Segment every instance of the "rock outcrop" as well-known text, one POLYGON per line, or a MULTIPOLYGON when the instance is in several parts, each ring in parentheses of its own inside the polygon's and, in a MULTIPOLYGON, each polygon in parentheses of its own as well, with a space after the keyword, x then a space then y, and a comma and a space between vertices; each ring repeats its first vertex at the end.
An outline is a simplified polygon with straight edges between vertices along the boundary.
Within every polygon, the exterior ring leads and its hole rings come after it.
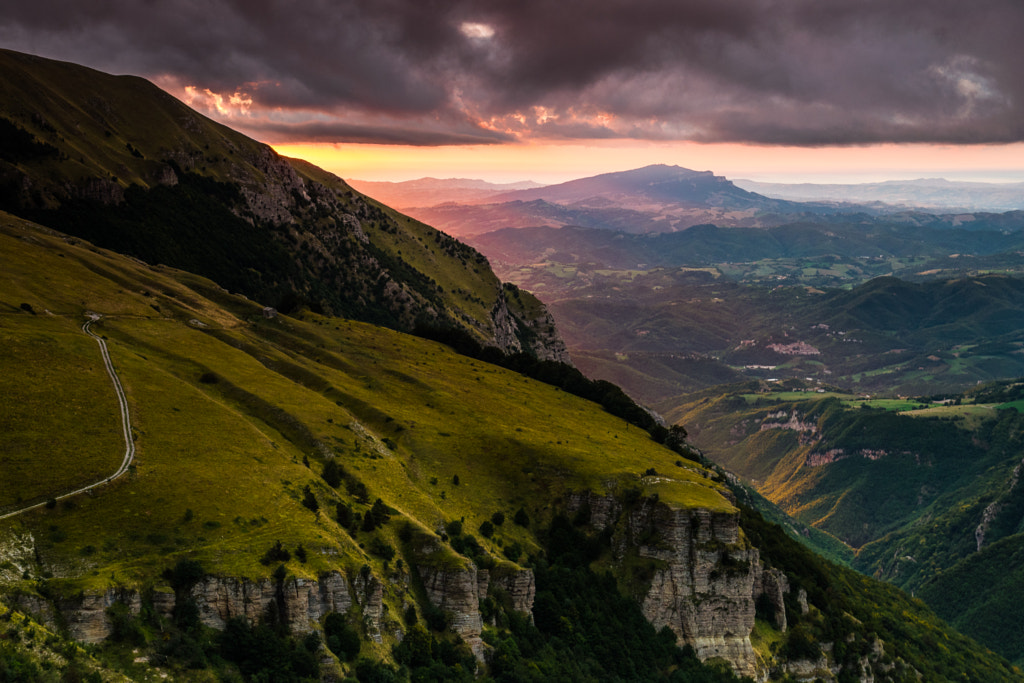
POLYGON ((472 646, 479 638, 482 631, 482 621, 479 609, 479 591, 477 567, 470 561, 461 567, 442 567, 422 566, 418 568, 425 591, 431 604, 441 609, 452 613, 453 619, 451 628, 472 646))
POLYGON ((790 584, 786 575, 778 569, 763 569, 759 564, 755 568, 754 590, 756 603, 765 611, 765 615, 779 631, 785 632, 788 627, 785 604, 785 595, 790 592, 790 584))
POLYGON ((417 567, 427 597, 432 605, 452 614, 451 629, 469 645, 477 657, 482 659, 485 647, 481 638, 483 622, 479 607, 481 601, 498 588, 506 594, 513 610, 532 614, 536 585, 533 570, 499 567, 493 575, 489 570, 479 570, 473 562, 468 561, 462 566, 441 566, 421 565, 417 567))
MULTIPOLYGON (((321 576, 318 580, 292 579, 278 584, 271 579, 252 580, 206 576, 192 588, 189 594, 198 606, 200 621, 211 628, 222 629, 230 618, 243 617, 254 623, 265 617, 273 604, 294 633, 306 633, 329 612, 346 613, 356 602, 362 606, 370 635, 379 641, 380 623, 383 613, 382 591, 380 582, 371 577, 367 580, 362 577, 351 583, 339 572, 334 571, 321 576)), ((109 609, 116 604, 123 604, 132 615, 141 612, 144 597, 139 591, 125 588, 112 588, 103 592, 84 593, 76 597, 56 601, 56 608, 74 639, 86 643, 99 643, 111 635, 113 627, 109 609)), ((165 589, 157 588, 144 598, 150 600, 156 613, 169 618, 177 601, 174 593, 165 589)), ((52 625, 56 623, 55 612, 48 601, 27 597, 18 604, 27 611, 39 616, 43 622, 52 625)))
POLYGON ((656 628, 667 626, 684 642, 693 646, 700 659, 724 658, 742 675, 756 675, 756 658, 749 638, 755 619, 755 580, 759 563, 759 551, 740 540, 737 513, 719 513, 701 509, 677 510, 661 504, 644 501, 628 514, 624 535, 617 551, 623 555, 631 549, 641 557, 660 561, 664 566, 655 571, 650 587, 642 601, 642 612, 656 628))
POLYGON ((529 569, 522 569, 492 577, 491 585, 502 589, 508 597, 513 610, 526 613, 532 613, 536 591, 536 583, 533 571, 529 569))
POLYGON ((740 533, 738 512, 717 512, 704 509, 676 509, 652 499, 643 499, 626 510, 615 498, 585 491, 569 494, 566 500, 568 512, 598 531, 613 527, 613 553, 619 562, 630 556, 649 561, 650 573, 649 583, 640 587, 638 596, 645 617, 657 628, 668 626, 683 643, 691 645, 701 659, 720 658, 726 660, 742 675, 758 676, 757 661, 750 639, 758 603, 781 631, 787 629, 784 597, 790 590, 789 581, 782 571, 761 566, 759 551, 747 543, 740 533))

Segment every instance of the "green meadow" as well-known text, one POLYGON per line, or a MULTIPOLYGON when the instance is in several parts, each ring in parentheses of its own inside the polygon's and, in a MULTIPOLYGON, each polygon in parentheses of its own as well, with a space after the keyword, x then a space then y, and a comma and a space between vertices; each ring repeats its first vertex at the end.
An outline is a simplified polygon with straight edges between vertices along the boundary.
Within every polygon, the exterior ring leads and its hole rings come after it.
MULTIPOLYGON (((104 336, 129 400, 137 455, 130 474, 91 493, 2 521, 0 533, 31 534, 46 565, 59 568, 50 583, 64 593, 87 586, 138 585, 181 558, 197 559, 211 572, 242 577, 267 576, 261 558, 275 542, 308 551, 306 563, 290 562, 288 571, 310 578, 328 569, 380 565, 384 560, 366 549, 371 541, 398 546, 397 529, 405 522, 431 533, 458 519, 471 531, 500 511, 510 520, 521 508, 536 524, 550 518, 565 492, 586 489, 615 494, 633 486, 675 505, 731 510, 732 505, 702 467, 654 443, 648 434, 559 389, 458 354, 440 344, 366 324, 305 313, 266 319, 258 303, 235 297, 194 275, 130 261, 74 240, 46 234, 16 219, 5 218, 0 233, 5 275, 1 329, 11 353, 4 356, 4 391, 19 398, 3 408, 18 437, 5 443, 4 481, 17 481, 5 501, 58 494, 65 487, 115 470, 123 453, 113 389, 101 365, 98 345, 78 329, 87 310, 104 316, 92 329, 104 336), (392 510, 391 521, 372 533, 349 534, 333 517, 338 502, 365 514, 378 497, 392 510), (349 480, 365 486, 366 496, 330 487, 319 474, 329 459, 341 465, 349 480), (308 490, 319 509, 303 504, 308 490), (37 315, 20 308, 25 298, 37 315)), ((497 558, 509 542, 535 548, 528 529, 507 522, 479 543, 497 558)))

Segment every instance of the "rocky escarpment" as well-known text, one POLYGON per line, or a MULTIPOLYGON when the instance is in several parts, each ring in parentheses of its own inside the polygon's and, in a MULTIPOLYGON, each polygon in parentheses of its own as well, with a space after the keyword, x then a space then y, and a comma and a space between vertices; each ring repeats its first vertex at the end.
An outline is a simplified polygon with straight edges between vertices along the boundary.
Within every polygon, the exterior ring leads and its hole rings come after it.
MULTIPOLYGON (((381 642, 380 628, 383 612, 382 585, 373 577, 357 576, 351 581, 336 570, 313 580, 294 578, 279 583, 270 578, 254 580, 209 576, 202 578, 186 594, 195 603, 202 623, 210 628, 223 629, 228 620, 237 617, 245 618, 254 623, 266 617, 273 608, 295 633, 307 633, 330 612, 346 613, 355 605, 360 605, 367 631, 374 640, 381 642)), ((158 588, 143 592, 126 588, 112 588, 102 592, 86 592, 74 597, 49 601, 37 596, 24 595, 15 600, 20 607, 36 615, 45 623, 55 627, 61 619, 73 639, 86 643, 98 643, 110 636, 114 629, 109 609, 117 604, 123 605, 130 614, 138 615, 145 601, 150 601, 156 614, 170 618, 178 598, 169 588, 158 588)))
POLYGON ((493 325, 494 345, 507 351, 529 353, 539 359, 571 364, 567 347, 557 332, 554 319, 545 306, 529 294, 522 292, 513 286, 505 284, 490 313, 490 317, 493 325), (515 312, 509 304, 508 292, 514 292, 515 312), (532 314, 522 305, 523 298, 528 298, 531 304, 532 314))
POLYGON ((568 509, 573 515, 585 511, 590 525, 599 530, 613 527, 613 554, 620 563, 632 556, 632 564, 646 566, 647 573, 635 588, 644 616, 657 628, 668 626, 684 644, 691 645, 701 659, 720 658, 729 662, 739 674, 758 676, 758 662, 750 640, 758 604, 762 604, 779 630, 786 630, 785 596, 790 590, 789 581, 782 572, 762 566, 758 549, 750 546, 741 535, 738 512, 719 512, 702 509, 677 509, 653 499, 643 499, 626 509, 615 498, 584 492, 568 496, 568 509))

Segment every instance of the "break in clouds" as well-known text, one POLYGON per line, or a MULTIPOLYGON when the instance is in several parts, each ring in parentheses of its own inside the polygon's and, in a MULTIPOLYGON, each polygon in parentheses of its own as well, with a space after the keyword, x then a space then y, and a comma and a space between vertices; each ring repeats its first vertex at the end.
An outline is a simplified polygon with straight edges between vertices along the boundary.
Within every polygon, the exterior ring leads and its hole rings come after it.
POLYGON ((107 71, 144 75, 195 106, 269 142, 371 142, 430 145, 499 142, 517 139, 628 138, 805 145, 905 142, 996 143, 1024 140, 1024 7, 1019 0, 731 0, 372 0, 308 0, 298 3, 275 0, 164 0, 160 2, 37 0, 6 8, 0 19, 0 46, 81 63, 107 71))

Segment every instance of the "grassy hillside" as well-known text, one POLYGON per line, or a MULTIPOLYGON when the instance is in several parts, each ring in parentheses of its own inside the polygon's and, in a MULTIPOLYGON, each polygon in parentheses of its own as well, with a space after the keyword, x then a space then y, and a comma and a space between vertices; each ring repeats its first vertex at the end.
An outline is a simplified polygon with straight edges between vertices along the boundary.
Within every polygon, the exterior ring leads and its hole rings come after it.
MULTIPOLYGON (((271 571, 264 561, 277 542, 293 554, 284 567, 289 576, 313 578, 332 568, 357 576, 365 565, 374 575, 390 577, 383 596, 393 615, 404 611, 402 577, 408 570, 386 550, 402 547, 405 524, 428 536, 444 528, 474 530, 501 512, 509 521, 473 541, 501 567, 550 549, 538 531, 560 508, 559 501, 569 490, 620 491, 627 489, 682 507, 735 511, 723 487, 699 466, 654 443, 647 434, 618 420, 591 403, 509 371, 453 353, 448 347, 385 329, 310 313, 265 318, 261 304, 228 294, 203 278, 162 266, 146 266, 4 214, 0 231, 3 279, 0 294, 0 328, 13 345, 34 350, 5 367, 4 390, 15 405, 51 390, 68 399, 32 416, 10 413, 22 431, 18 459, 0 459, 0 481, 17 481, 21 497, 58 495, 78 478, 118 465, 119 448, 115 410, 101 398, 113 390, 89 353, 94 342, 77 329, 87 310, 104 316, 92 327, 104 336, 129 399, 138 455, 130 474, 93 492, 0 521, 3 590, 58 597, 112 587, 138 587, 169 591, 167 570, 186 558, 214 575, 265 579, 271 571), (338 502, 367 517, 378 497, 390 512, 382 527, 366 531, 340 526, 334 512, 338 502), (341 465, 345 480, 333 489, 320 474, 328 460, 341 465), (88 473, 73 455, 86 447, 95 454, 88 473), (660 476, 643 477, 653 467, 660 476)), ((539 572, 539 590, 568 590, 569 575, 539 572)), ((444 545, 428 562, 466 562, 450 546, 444 545)), ((364 652, 388 656, 391 640, 364 644, 364 652)), ((896 634, 880 627, 879 636, 907 658, 896 634)), ((509 638, 537 638, 526 626, 513 624, 509 638)), ((807 628, 820 637, 827 637, 826 622, 809 621, 807 628)), ((104 656, 111 667, 123 656, 116 643, 104 656)), ((1002 666, 975 652, 972 667, 1002 666)), ((957 640, 960 657, 974 647, 957 640)))
MULTIPOLYGON (((3 334, 25 352, 5 359, 6 412, 23 435, 9 446, 18 458, 3 458, 3 481, 25 483, 5 490, 5 503, 51 494, 113 464, 119 459, 113 396, 93 342, 77 329, 87 310, 105 316, 94 328, 105 336, 131 403, 139 454, 129 482, 116 482, 96 500, 86 497, 8 523, 38 539, 42 570, 77 581, 83 573, 99 583, 138 581, 155 573, 178 553, 200 558, 211 570, 247 577, 263 573, 258 558, 278 537, 316 549, 304 571, 312 575, 329 565, 327 550, 353 563, 367 558, 326 514, 317 516, 299 503, 308 485, 326 510, 349 497, 329 488, 318 476, 326 457, 333 455, 376 497, 429 529, 462 517, 474 528, 498 510, 511 516, 521 507, 541 519, 562 490, 640 484, 640 473, 649 466, 674 473, 672 481, 651 485, 663 498, 680 504, 728 508, 729 504, 695 466, 675 467, 677 456, 582 400, 510 372, 456 355, 441 345, 358 323, 305 313, 301 318, 264 319, 260 305, 220 292, 212 283, 178 271, 132 263, 27 227, 8 216, 4 221, 3 334), (81 466, 79 443, 91 454, 88 471, 81 466), (35 400, 49 409, 28 412, 35 400)), ((505 530, 513 539, 526 540, 514 528, 505 530)))
POLYGON ((337 177, 305 162, 280 158, 270 148, 206 118, 141 78, 111 76, 75 65, 0 50, 0 127, 5 132, 0 147, 0 208, 154 264, 160 263, 202 274, 224 287, 289 313, 302 307, 408 331, 418 326, 455 327, 506 350, 518 350, 525 341, 497 328, 495 312, 504 308, 501 284, 482 255, 452 238, 362 196, 337 177))

